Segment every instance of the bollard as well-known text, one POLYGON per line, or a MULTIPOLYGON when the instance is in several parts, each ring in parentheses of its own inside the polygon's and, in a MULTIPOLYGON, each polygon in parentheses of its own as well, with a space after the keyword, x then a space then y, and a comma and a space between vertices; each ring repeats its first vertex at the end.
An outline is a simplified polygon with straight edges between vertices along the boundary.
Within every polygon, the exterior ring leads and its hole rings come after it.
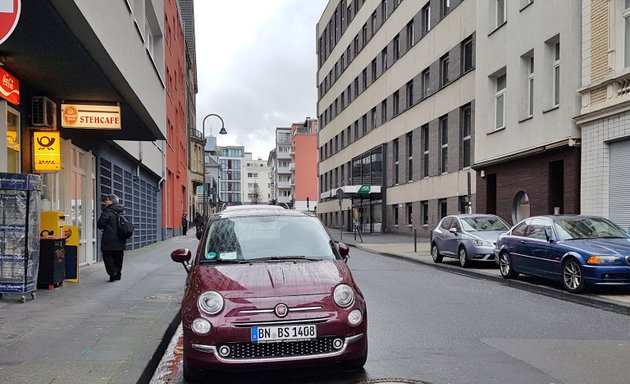
POLYGON ((417 230, 414 226, 414 252, 417 252, 417 230))

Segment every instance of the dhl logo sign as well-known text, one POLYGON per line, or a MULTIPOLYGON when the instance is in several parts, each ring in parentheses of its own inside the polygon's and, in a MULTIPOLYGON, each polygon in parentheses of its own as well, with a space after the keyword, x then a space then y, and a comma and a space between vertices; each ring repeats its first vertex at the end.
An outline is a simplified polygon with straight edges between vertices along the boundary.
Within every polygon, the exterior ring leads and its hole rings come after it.
POLYGON ((44 132, 33 132, 34 164, 34 172, 52 172, 61 170, 61 152, 60 133, 56 131, 48 131, 44 132))

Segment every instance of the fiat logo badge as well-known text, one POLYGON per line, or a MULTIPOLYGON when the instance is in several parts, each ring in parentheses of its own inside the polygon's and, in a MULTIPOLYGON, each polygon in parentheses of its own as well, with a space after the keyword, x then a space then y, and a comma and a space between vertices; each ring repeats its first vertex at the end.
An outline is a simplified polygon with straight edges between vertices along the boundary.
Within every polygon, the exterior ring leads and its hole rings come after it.
POLYGON ((289 311, 288 307, 286 304, 280 303, 281 304, 277 304, 274 309, 274 312, 276 316, 281 318, 286 317, 289 311))

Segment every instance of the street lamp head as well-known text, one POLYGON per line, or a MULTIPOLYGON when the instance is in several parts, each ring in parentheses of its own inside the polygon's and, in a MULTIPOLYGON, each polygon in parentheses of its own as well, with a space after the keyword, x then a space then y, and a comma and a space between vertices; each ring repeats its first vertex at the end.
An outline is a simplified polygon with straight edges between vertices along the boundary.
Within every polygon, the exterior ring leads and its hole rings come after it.
POLYGON ((220 132, 219 130, 219 134, 227 134, 227 132, 225 128, 225 127, 222 126, 220 132))

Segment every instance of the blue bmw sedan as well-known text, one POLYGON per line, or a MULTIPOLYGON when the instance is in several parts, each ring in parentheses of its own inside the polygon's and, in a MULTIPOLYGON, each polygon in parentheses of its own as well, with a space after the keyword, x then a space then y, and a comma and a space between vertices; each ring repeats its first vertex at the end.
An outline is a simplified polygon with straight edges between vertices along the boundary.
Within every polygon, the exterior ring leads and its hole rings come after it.
POLYGON ((521 273, 544 278, 561 281, 565 289, 572 293, 578 293, 592 285, 630 285, 630 239, 628 233, 612 222, 602 217, 578 215, 560 215, 530 217, 518 223, 507 232, 499 236, 495 249, 501 275, 506 279, 515 278, 521 273))

